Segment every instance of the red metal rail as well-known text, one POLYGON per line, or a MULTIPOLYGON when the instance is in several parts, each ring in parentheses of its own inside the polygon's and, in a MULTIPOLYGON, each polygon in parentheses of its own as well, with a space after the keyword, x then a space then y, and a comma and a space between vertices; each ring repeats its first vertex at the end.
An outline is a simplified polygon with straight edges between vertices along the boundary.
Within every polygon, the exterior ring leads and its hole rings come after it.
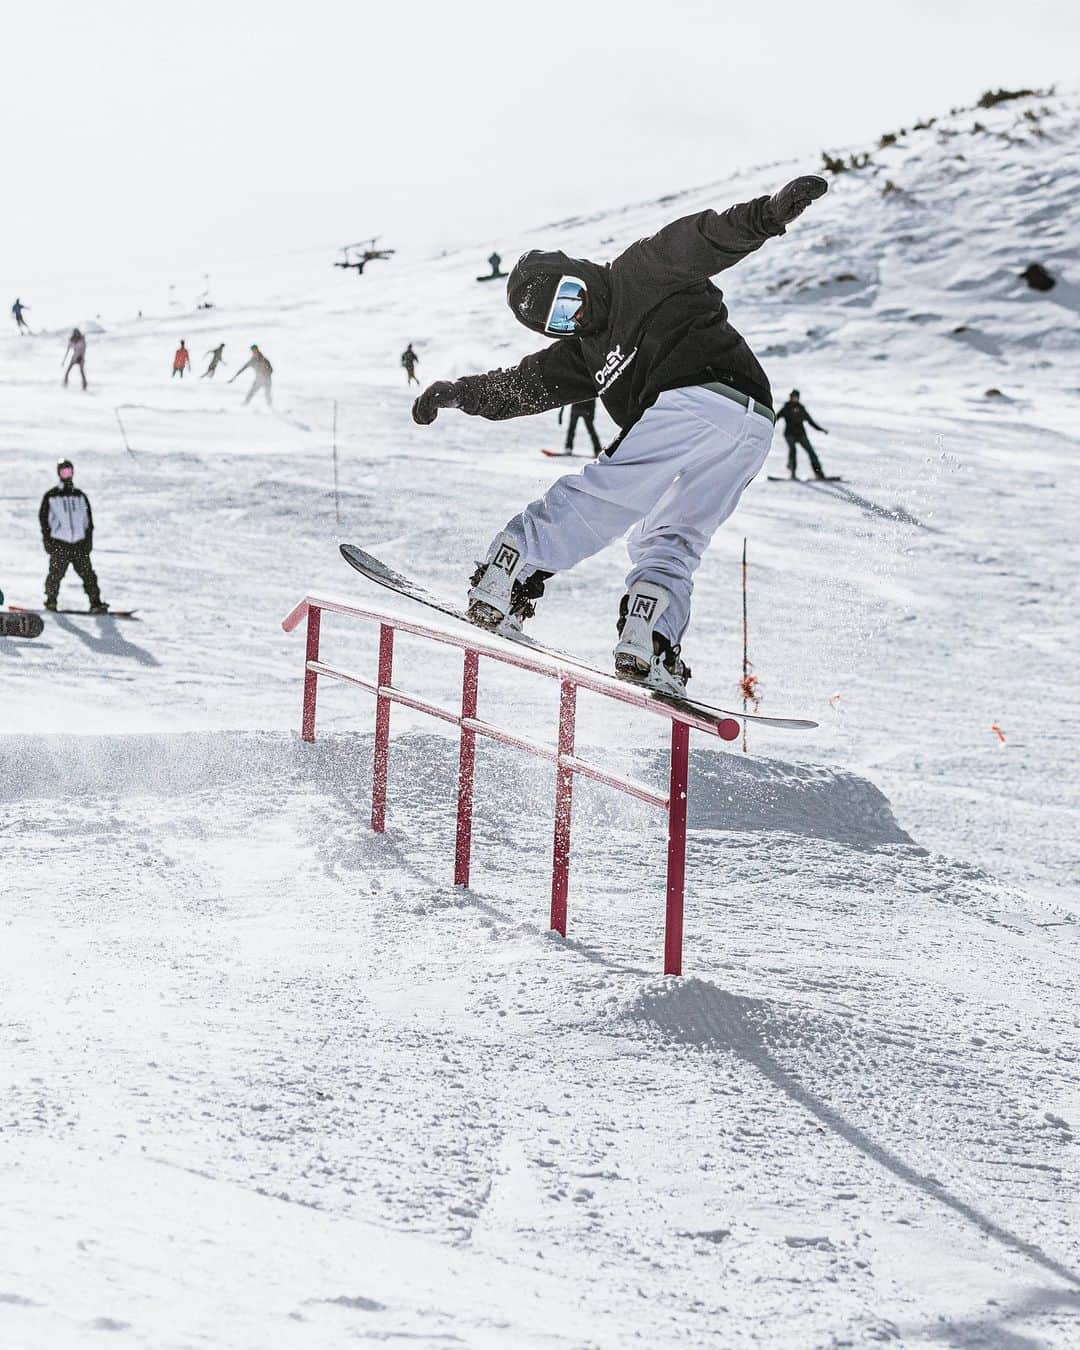
POLYGON ((307 618, 301 738, 315 741, 318 678, 330 678, 362 688, 376 697, 371 820, 374 832, 385 830, 389 759, 390 709, 395 702, 459 727, 460 739, 454 885, 468 886, 470 873, 476 737, 483 736, 546 760, 555 766, 556 775, 550 927, 566 936, 574 775, 587 777, 665 810, 668 818, 664 974, 681 974, 682 957, 689 738, 691 727, 730 741, 739 736, 739 723, 731 718, 713 719, 656 701, 644 691, 569 661, 562 661, 496 637, 436 627, 386 610, 364 607, 327 597, 308 595, 281 622, 288 633, 307 618), (582 759, 575 751, 576 703, 579 688, 652 712, 671 724, 669 788, 667 795, 582 759), (559 680, 560 700, 557 743, 554 747, 530 740, 478 718, 479 663, 481 657, 559 680), (393 684, 394 632, 404 632, 464 651, 460 712, 411 695, 393 684), (374 683, 320 661, 321 615, 326 611, 379 624, 380 632, 377 679, 374 683))

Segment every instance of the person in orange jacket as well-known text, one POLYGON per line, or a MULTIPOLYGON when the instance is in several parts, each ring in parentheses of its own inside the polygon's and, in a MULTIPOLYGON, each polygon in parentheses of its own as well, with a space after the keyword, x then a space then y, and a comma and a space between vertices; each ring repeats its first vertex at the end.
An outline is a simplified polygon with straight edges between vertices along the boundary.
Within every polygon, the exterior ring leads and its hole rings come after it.
POLYGON ((173 378, 178 374, 183 378, 185 371, 189 366, 190 362, 190 354, 185 344, 185 340, 181 339, 179 347, 174 356, 172 372, 173 378))

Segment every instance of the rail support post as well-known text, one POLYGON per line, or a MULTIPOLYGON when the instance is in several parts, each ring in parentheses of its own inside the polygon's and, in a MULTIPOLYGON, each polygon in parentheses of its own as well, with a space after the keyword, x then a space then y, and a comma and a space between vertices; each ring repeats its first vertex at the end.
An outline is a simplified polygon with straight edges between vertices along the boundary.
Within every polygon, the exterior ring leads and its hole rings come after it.
POLYGON ((388 773, 391 700, 381 694, 383 688, 392 685, 394 630, 389 624, 380 624, 380 633, 377 685, 380 691, 377 696, 375 738, 373 761, 372 808, 371 819, 373 832, 384 833, 388 773))
POLYGON ((462 720, 459 759, 459 772, 454 885, 468 887, 470 870, 476 732, 465 726, 465 720, 475 718, 477 712, 479 653, 466 649, 464 657, 461 714, 462 720))
POLYGON ((321 608, 309 605, 307 611, 305 673, 303 692, 301 738, 308 742, 314 742, 315 738, 318 675, 311 667, 311 663, 318 662, 320 649, 321 608))
POLYGON ((670 774, 669 785, 667 881, 665 927, 664 975, 681 975, 682 959, 688 776, 689 726, 673 719, 671 727, 670 774))
POLYGON ((560 701, 558 747, 559 761, 556 768, 555 818, 550 923, 550 928, 565 937, 567 925, 567 904, 572 810, 573 772, 561 764, 562 757, 573 757, 575 745, 576 685, 564 679, 560 687, 560 701))

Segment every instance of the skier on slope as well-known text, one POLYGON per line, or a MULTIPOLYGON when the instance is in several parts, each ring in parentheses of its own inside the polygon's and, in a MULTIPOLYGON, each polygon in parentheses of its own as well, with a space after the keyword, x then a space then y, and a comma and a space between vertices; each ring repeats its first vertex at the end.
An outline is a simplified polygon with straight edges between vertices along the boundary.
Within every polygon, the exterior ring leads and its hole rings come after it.
POLYGON ((213 377, 218 365, 224 363, 223 358, 224 342, 217 347, 207 352, 206 355, 210 356, 210 364, 207 369, 200 378, 213 377))
POLYGON ((254 376, 254 381, 244 401, 245 406, 250 402, 254 395, 259 389, 263 390, 267 405, 271 405, 271 383, 273 368, 270 362, 261 352, 257 344, 251 344, 251 357, 231 378, 227 383, 232 383, 239 375, 249 368, 253 368, 254 376))
POLYGON ((824 179, 803 175, 768 197, 679 219, 602 265, 556 252, 529 251, 508 278, 507 301, 520 323, 557 342, 525 358, 517 367, 430 385, 414 403, 413 420, 428 425, 444 407, 496 420, 536 413, 598 395, 622 432, 604 454, 575 474, 562 477, 499 532, 474 574, 468 596, 471 620, 493 629, 530 618, 548 577, 587 558, 629 530, 630 568, 617 622, 616 675, 680 694, 691 673, 680 656, 680 643, 689 621, 693 575, 716 528, 729 516, 769 453, 774 418, 768 380, 747 344, 728 322, 722 294, 709 280, 779 234, 828 188, 824 179))
POLYGON ((71 371, 78 366, 82 382, 82 389, 87 390, 87 383, 85 368, 86 338, 76 326, 72 332, 65 354, 65 360, 70 352, 70 360, 65 371, 63 383, 66 388, 71 371))
POLYGON ((401 364, 405 368, 407 375, 407 386, 414 382, 419 384, 419 381, 415 374, 415 367, 418 363, 418 357, 414 350, 411 341, 401 356, 401 364))
POLYGON ((813 446, 809 440, 805 427, 806 422, 824 434, 828 434, 827 430, 816 423, 805 406, 800 402, 800 391, 793 388, 787 401, 776 414, 777 420, 783 419, 785 426, 784 435, 788 448, 788 470, 791 478, 796 479, 797 446, 801 445, 806 451, 810 459, 814 476, 819 480, 827 477, 813 446))
POLYGON ((20 298, 16 298, 12 306, 12 313, 16 321, 18 330, 21 336, 24 331, 29 332, 29 327, 22 315, 29 307, 23 305, 20 298))
MULTIPOLYGON (((576 402, 571 405, 565 447, 566 453, 571 453, 575 436, 576 427, 579 420, 584 423, 588 435, 591 441, 595 458, 599 456, 603 448, 596 432, 594 422, 596 401, 594 398, 576 402)), ((564 409, 560 408, 558 420, 562 425, 564 409)))
POLYGON ((172 370, 172 378, 179 374, 182 379, 190 364, 190 353, 186 347, 185 340, 181 338, 179 347, 174 355, 172 370))
POLYGON ((70 460, 64 459, 57 464, 58 485, 44 494, 39 511, 39 520, 44 548, 49 557, 49 566, 45 586, 45 609, 57 610, 59 587, 69 565, 73 566, 85 589, 91 614, 107 613, 108 607, 101 599, 99 584, 90 559, 93 542, 93 519, 89 500, 82 491, 74 486, 73 478, 74 470, 70 460))

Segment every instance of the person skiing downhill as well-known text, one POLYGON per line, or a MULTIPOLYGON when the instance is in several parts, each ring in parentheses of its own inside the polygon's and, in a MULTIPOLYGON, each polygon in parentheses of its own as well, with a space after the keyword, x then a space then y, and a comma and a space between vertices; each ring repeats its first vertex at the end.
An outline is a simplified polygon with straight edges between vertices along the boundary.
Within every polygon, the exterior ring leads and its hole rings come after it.
POLYGON ((70 352, 70 361, 65 371, 63 383, 66 388, 71 371, 77 366, 81 377, 83 390, 87 390, 87 382, 85 370, 86 339, 77 327, 72 332, 65 354, 65 359, 70 352))
POLYGON ((206 353, 211 358, 210 363, 207 369, 200 378, 213 377, 218 365, 224 363, 223 358, 224 342, 217 347, 206 353))
POLYGON ((710 279, 778 235, 828 188, 824 178, 802 175, 774 193, 718 212, 711 209, 674 221, 605 265, 537 249, 522 256, 508 278, 507 302, 520 323, 556 342, 524 358, 516 368, 433 383, 415 400, 413 418, 425 426, 445 407, 499 421, 598 396, 622 431, 607 451, 575 474, 562 477, 499 532, 473 575, 467 599, 471 621, 488 628, 517 628, 533 614, 547 578, 591 556, 629 530, 630 565, 616 625, 615 674, 679 695, 691 675, 679 647, 689 621, 693 576, 715 529, 728 518, 769 454, 774 419, 769 383, 753 352, 729 322, 722 294, 710 279))
POLYGON ((414 350, 411 341, 401 356, 401 364, 405 368, 407 375, 407 386, 414 382, 418 384, 420 383, 415 373, 415 367, 418 363, 418 357, 414 350))
POLYGON ((96 614, 107 613, 108 607, 101 598, 98 580, 91 563, 90 556, 93 544, 93 519, 89 500, 82 491, 74 486, 74 470, 70 460, 64 459, 57 464, 58 485, 44 494, 39 510, 39 521, 44 549, 49 556, 49 566, 45 584, 45 609, 57 610, 59 587, 69 565, 73 567, 82 582, 88 598, 90 612, 96 614))
POLYGON ((824 434, 828 434, 827 430, 816 423, 805 406, 801 404, 799 389, 793 389, 787 401, 776 414, 777 420, 783 419, 785 426, 784 435, 788 448, 788 471, 791 478, 796 478, 797 456, 797 446, 801 445, 806 451, 810 459, 814 476, 819 479, 827 477, 814 448, 810 442, 805 429, 806 422, 824 434))
POLYGON ((178 373, 182 379, 190 364, 190 353, 186 347, 185 340, 181 338, 179 347, 174 355, 172 370, 173 379, 178 373))
POLYGON ((239 375, 249 368, 253 368, 254 376, 254 381, 244 400, 244 405, 248 404, 259 389, 263 390, 267 405, 271 405, 271 379, 273 371, 271 363, 261 352, 257 344, 251 344, 250 350, 252 354, 248 361, 231 377, 228 383, 232 383, 239 375))
POLYGON ((20 336, 24 332, 30 332, 29 327, 22 315, 30 307, 23 305, 20 298, 16 298, 12 306, 12 313, 15 319, 20 336))

